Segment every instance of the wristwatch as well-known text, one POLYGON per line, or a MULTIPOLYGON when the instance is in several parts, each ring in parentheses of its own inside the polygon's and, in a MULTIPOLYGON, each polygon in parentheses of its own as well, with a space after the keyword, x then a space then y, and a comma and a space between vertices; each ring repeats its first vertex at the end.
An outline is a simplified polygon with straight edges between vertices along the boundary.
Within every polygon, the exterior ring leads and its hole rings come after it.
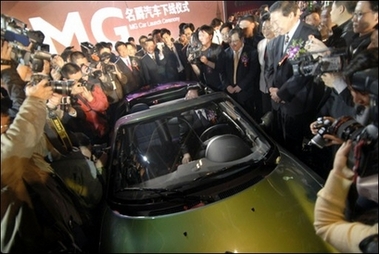
POLYGON ((12 65, 12 60, 5 59, 1 59, 1 65, 12 65))

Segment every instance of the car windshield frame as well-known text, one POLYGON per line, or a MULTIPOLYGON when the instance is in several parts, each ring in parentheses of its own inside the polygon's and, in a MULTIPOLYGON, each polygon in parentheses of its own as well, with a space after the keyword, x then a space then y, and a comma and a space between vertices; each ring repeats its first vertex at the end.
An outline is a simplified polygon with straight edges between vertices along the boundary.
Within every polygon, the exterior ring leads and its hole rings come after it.
MULTIPOLYGON (((162 198, 162 194, 169 195, 181 193, 182 197, 204 196, 203 190, 205 190, 211 185, 221 184, 229 177, 240 174, 242 170, 256 179, 262 179, 272 171, 274 167, 263 167, 277 148, 272 141, 246 113, 238 104, 225 94, 220 92, 208 93, 192 100, 179 99, 147 107, 143 110, 123 116, 116 123, 113 135, 108 178, 107 197, 112 202, 123 204, 137 202, 142 204, 151 202, 153 198, 162 198), (217 126, 220 130, 205 136, 197 137, 206 153, 205 157, 197 158, 186 164, 181 164, 181 146, 177 126, 182 120, 185 112, 206 108, 211 112, 215 112, 215 121, 212 126, 217 126), (174 150, 173 161, 161 167, 169 166, 164 174, 152 174, 149 167, 153 164, 147 151, 157 139, 157 132, 169 129, 170 140, 170 146, 158 147, 154 151, 161 154, 156 158, 161 158, 163 153, 169 150, 174 150), (144 132, 151 136, 139 144, 136 140, 136 131, 142 126, 149 126, 144 132), (228 160, 228 154, 223 154, 225 149, 221 145, 235 142, 237 149, 228 160), (143 142, 148 143, 144 148, 140 148, 143 142), (212 155, 211 150, 216 148, 218 150, 212 155), (154 128, 150 128, 153 124, 154 128)), ((162 134, 159 139, 162 146, 162 134)))

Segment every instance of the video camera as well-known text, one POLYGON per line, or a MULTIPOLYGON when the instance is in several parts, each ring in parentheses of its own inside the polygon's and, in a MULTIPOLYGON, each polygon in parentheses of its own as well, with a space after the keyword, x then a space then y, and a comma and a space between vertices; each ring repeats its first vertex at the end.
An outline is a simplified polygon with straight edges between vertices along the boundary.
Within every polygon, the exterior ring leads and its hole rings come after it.
POLYGON ((342 71, 347 64, 348 59, 345 50, 347 49, 336 49, 331 51, 331 54, 327 56, 320 56, 314 59, 311 53, 307 53, 302 55, 295 61, 291 61, 294 76, 313 76, 319 78, 322 74, 327 73, 338 72, 342 71))
POLYGON ((107 153, 108 155, 110 148, 111 147, 106 144, 108 143, 105 143, 101 144, 94 144, 92 147, 92 153, 96 158, 100 158, 101 157, 103 153, 107 153))
POLYGON ((188 43, 187 49, 186 56, 192 55, 191 65, 192 64, 196 64, 200 63, 200 61, 202 45, 198 37, 198 33, 196 32, 194 32, 191 37, 189 44, 188 43))
POLYGON ((105 63, 105 61, 111 58, 111 53, 105 52, 100 55, 100 60, 102 64, 104 74, 105 73, 115 73, 116 71, 115 67, 114 65, 105 63))
POLYGON ((35 31, 28 29, 26 24, 17 19, 1 14, 1 37, 2 41, 8 41, 12 47, 11 58, 15 61, 21 64, 26 65, 33 61, 36 57, 38 63, 40 55, 39 52, 44 52, 49 55, 49 45, 43 43, 45 36, 41 31, 35 31))
POLYGON ((100 62, 101 60, 99 56, 95 46, 92 43, 88 42, 80 42, 81 52, 83 52, 87 59, 90 64, 87 66, 86 73, 91 76, 95 78, 99 78, 102 74, 101 70, 97 70, 96 67, 100 62))
POLYGON ((98 51, 97 53, 96 48, 92 43, 88 42, 81 42, 80 44, 81 50, 86 56, 88 61, 92 63, 93 62, 99 63, 100 59, 98 55, 98 51))

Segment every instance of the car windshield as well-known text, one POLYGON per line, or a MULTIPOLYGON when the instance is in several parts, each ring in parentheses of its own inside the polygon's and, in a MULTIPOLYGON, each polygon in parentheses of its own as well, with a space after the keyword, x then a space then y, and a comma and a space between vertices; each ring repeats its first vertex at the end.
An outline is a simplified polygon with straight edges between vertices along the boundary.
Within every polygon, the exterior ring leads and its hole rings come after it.
POLYGON ((242 109, 234 104, 230 98, 220 93, 215 93, 190 100, 181 99, 150 107, 143 104, 136 104, 132 112, 117 121, 112 145, 109 186, 111 196, 118 199, 142 199, 149 195, 165 192, 177 193, 195 186, 199 187, 200 182, 210 182, 242 170, 257 171, 271 149, 272 145, 251 120, 242 113, 242 109), (187 161, 183 160, 185 154, 191 158, 187 161))

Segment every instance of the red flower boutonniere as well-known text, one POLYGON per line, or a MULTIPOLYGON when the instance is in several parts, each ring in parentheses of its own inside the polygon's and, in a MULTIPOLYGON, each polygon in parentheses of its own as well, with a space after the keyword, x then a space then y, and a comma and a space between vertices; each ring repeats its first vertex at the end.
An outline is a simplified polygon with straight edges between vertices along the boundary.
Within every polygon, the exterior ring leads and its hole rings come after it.
POLYGON ((280 66, 284 63, 286 59, 293 60, 295 60, 299 58, 299 57, 307 52, 304 48, 304 43, 302 39, 297 39, 299 40, 294 39, 291 44, 287 49, 286 54, 278 64, 280 66))
POLYGON ((246 53, 247 52, 244 52, 241 57, 241 61, 244 65, 244 67, 247 67, 247 65, 249 61, 249 59, 246 53))

